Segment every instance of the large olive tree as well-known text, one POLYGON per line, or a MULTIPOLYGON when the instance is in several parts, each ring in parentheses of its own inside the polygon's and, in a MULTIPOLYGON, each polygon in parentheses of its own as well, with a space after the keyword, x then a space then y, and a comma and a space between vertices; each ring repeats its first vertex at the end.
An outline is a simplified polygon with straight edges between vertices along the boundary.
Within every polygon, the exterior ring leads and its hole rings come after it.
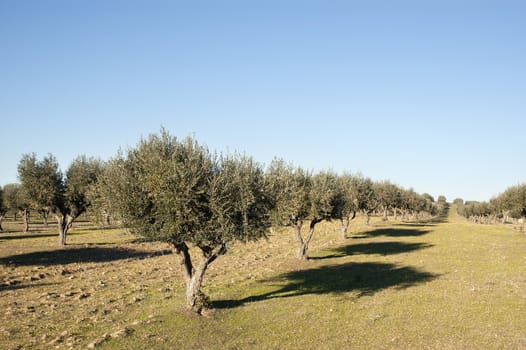
POLYGON ((67 233, 74 221, 87 210, 90 204, 86 197, 86 193, 90 185, 95 182, 101 169, 101 164, 98 160, 81 156, 72 161, 64 177, 54 156, 50 154, 39 161, 35 154, 25 154, 17 166, 22 189, 35 209, 47 208, 57 221, 59 232, 59 244, 63 247, 66 243, 67 233))
POLYGON ((226 253, 229 245, 234 241, 239 240, 244 242, 264 237, 270 227, 269 213, 271 202, 266 190, 264 172, 251 158, 242 156, 213 157, 207 149, 190 138, 180 141, 163 130, 160 135, 152 135, 141 141, 136 147, 123 152, 107 163, 99 182, 99 192, 114 215, 133 232, 150 239, 170 243, 180 257, 186 284, 186 300, 188 308, 199 313, 207 306, 207 299, 200 289, 207 267, 220 256, 226 253), (194 246, 202 252, 202 260, 195 265, 189 251, 194 246))

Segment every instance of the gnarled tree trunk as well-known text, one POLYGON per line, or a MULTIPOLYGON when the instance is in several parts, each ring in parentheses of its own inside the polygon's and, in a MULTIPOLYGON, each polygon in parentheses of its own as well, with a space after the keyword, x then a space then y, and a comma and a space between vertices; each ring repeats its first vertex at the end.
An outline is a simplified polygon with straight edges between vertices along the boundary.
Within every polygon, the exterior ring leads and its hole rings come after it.
POLYGON ((201 291, 201 287, 205 273, 208 267, 217 257, 226 253, 226 244, 224 243, 214 248, 206 247, 200 247, 203 252, 204 259, 199 264, 196 269, 194 269, 190 255, 188 246, 184 243, 174 243, 175 251, 180 257, 186 284, 186 295, 187 307, 191 310, 197 313, 202 313, 203 309, 207 308, 209 305, 206 295, 201 291))
POLYGON ((356 211, 353 211, 352 216, 351 218, 350 215, 340 219, 341 227, 340 225, 341 238, 345 240, 347 237, 348 229, 350 225, 350 223, 356 216, 356 211))
POLYGON ((341 226, 340 224, 340 227, 341 237, 344 241, 347 237, 347 234, 350 221, 348 217, 347 217, 340 219, 341 226))
POLYGON ((382 221, 388 221, 388 211, 387 207, 384 207, 382 221))
POLYGON ((104 225, 108 226, 111 226, 111 220, 109 211, 105 210, 102 210, 103 220, 103 227, 104 225))
POLYGON ((303 222, 304 221, 300 220, 293 223, 292 222, 293 231, 296 241, 298 245, 298 251, 297 258, 302 259, 304 247, 304 242, 303 238, 301 234, 301 229, 303 225, 303 222))
POLYGON ((30 214, 29 210, 25 209, 24 209, 22 213, 23 215, 24 228, 23 232, 25 233, 29 232, 29 226, 30 214))
POLYGON ((67 235, 68 231, 71 227, 75 217, 71 216, 67 214, 55 214, 55 216, 59 230, 59 245, 61 246, 65 246, 66 244, 67 235))
POLYGON ((298 250, 297 255, 298 259, 303 260, 308 260, 308 250, 309 244, 313 236, 314 230, 316 224, 322 221, 321 219, 315 219, 317 218, 311 220, 309 228, 309 232, 304 239, 301 234, 301 228, 303 223, 301 220, 298 224, 293 225, 296 238, 298 245, 298 250))
POLYGON ((40 213, 44 221, 44 224, 47 228, 48 224, 48 219, 49 213, 49 209, 45 208, 40 210, 40 213))

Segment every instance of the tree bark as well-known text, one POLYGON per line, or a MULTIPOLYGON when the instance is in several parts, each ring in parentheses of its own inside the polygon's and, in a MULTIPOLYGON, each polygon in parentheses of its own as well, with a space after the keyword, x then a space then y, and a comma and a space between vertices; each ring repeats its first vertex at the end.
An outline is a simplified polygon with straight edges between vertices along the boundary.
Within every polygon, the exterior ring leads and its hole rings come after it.
POLYGON ((2 223, 4 216, 4 214, 0 214, 0 232, 3 232, 2 223))
POLYGON ((349 225, 349 218, 347 217, 345 218, 340 219, 341 226, 340 227, 341 236, 342 240, 345 240, 347 237, 347 233, 349 225))
POLYGON ((103 216, 103 225, 110 226, 111 226, 111 221, 109 212, 107 210, 103 210, 102 212, 103 216))
POLYGON ((48 220, 49 212, 47 210, 43 209, 41 212, 42 218, 43 216, 44 223, 47 228, 48 225, 48 220))
POLYGON ((388 221, 387 212, 388 211, 386 206, 385 208, 384 206, 383 216, 382 221, 388 221))
POLYGON ((297 255, 298 259, 303 260, 308 260, 308 252, 309 244, 312 238, 314 233, 314 229, 316 224, 322 221, 322 219, 313 218, 310 223, 308 235, 303 239, 300 232, 301 228, 301 225, 300 227, 296 229, 296 235, 298 242, 298 253, 297 255))
POLYGON ((23 232, 25 233, 29 232, 29 215, 29 210, 25 209, 24 208, 23 213, 24 226, 24 230, 23 232))
POLYGON ((222 244, 214 248, 205 247, 201 247, 204 257, 200 264, 194 269, 189 252, 188 246, 184 243, 180 243, 174 244, 175 252, 179 254, 181 263, 183 270, 187 289, 186 292, 186 297, 187 307, 192 311, 201 314, 203 310, 209 306, 209 305, 206 295, 201 291, 201 287, 205 273, 208 267, 217 257, 226 253, 226 244, 222 244))
POLYGON ((344 241, 347 237, 348 229, 350 225, 350 222, 355 219, 356 215, 356 211, 353 211, 352 216, 351 218, 350 215, 350 214, 347 216, 341 219, 340 218, 341 226, 340 230, 341 232, 341 236, 344 241))
POLYGON ((291 225, 293 228, 293 232, 298 246, 298 250, 297 257, 302 260, 301 256, 303 256, 302 251, 303 253, 304 246, 304 242, 303 238, 301 234, 301 229, 303 225, 303 221, 301 220, 295 220, 291 225))
POLYGON ((70 229, 75 218, 75 217, 71 216, 67 214, 56 214, 55 216, 59 230, 59 245, 61 246, 65 246, 66 244, 68 230, 70 229))

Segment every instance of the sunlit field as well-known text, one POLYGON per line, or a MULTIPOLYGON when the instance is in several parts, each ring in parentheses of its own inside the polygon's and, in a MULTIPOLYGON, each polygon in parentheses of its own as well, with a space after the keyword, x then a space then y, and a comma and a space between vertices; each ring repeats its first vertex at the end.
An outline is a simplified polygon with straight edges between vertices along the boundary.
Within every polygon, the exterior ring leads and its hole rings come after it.
POLYGON ((185 289, 178 258, 167 244, 143 242, 121 229, 100 229, 87 222, 74 223, 66 248, 58 248, 58 234, 54 224, 34 223, 29 234, 20 233, 22 223, 4 222, 5 232, 0 234, 0 309, 2 314, 0 349, 96 348, 107 349, 469 349, 526 349, 526 235, 507 226, 471 224, 451 210, 448 217, 424 223, 402 222, 391 217, 386 223, 375 217, 368 227, 360 216, 352 223, 350 236, 344 240, 340 238, 338 222, 320 223, 311 244, 308 261, 300 261, 295 258, 296 246, 290 229, 274 230, 268 240, 245 244, 236 242, 227 253, 212 264, 205 277, 204 289, 214 308, 199 316, 186 310, 184 298, 185 289))

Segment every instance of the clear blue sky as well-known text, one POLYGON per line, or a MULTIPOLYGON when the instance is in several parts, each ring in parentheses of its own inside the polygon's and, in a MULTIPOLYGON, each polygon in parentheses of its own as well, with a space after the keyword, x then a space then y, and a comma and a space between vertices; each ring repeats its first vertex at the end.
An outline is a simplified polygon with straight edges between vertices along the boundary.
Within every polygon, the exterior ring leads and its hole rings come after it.
POLYGON ((163 126, 178 137, 192 135, 213 150, 241 151, 268 165, 275 155, 308 169, 350 170, 378 180, 388 179, 401 186, 445 197, 484 200, 526 180, 526 1, 389 1, 267 1, 15 1, 0 0, 0 185, 17 181, 17 164, 23 153, 34 152, 40 157, 52 152, 64 168, 78 155, 96 156, 105 160, 163 126))

